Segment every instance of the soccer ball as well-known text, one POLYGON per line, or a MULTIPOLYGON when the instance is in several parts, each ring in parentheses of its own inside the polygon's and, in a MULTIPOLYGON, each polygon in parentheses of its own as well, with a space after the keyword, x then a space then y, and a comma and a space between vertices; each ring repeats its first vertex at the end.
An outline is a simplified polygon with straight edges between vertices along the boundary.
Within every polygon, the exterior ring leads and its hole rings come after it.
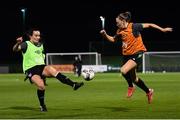
POLYGON ((84 79, 84 80, 89 81, 93 79, 95 75, 94 71, 91 69, 86 69, 88 68, 82 70, 82 75, 84 79))

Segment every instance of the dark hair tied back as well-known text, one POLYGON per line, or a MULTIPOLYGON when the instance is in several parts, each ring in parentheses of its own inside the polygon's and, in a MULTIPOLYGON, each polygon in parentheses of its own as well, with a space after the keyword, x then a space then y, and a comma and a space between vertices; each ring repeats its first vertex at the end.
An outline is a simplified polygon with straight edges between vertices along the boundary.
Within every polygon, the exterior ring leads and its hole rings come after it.
POLYGON ((123 19, 127 21, 128 23, 131 19, 131 14, 128 10, 128 12, 121 13, 117 16, 121 19, 123 19))

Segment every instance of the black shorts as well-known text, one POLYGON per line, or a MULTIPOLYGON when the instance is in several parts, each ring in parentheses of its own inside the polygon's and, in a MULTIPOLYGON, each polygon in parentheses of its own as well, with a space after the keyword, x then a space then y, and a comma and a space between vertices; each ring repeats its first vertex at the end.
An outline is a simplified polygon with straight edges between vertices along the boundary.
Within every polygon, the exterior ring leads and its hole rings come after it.
POLYGON ((43 79, 45 79, 45 76, 42 75, 44 68, 46 65, 37 65, 25 71, 26 76, 25 80, 29 78, 30 82, 32 83, 31 79, 33 75, 38 75, 43 79))
POLYGON ((124 64, 129 60, 131 59, 132 60, 135 62, 136 62, 137 65, 141 64, 142 60, 143 52, 137 52, 136 54, 132 55, 124 55, 123 58, 123 64, 124 64))

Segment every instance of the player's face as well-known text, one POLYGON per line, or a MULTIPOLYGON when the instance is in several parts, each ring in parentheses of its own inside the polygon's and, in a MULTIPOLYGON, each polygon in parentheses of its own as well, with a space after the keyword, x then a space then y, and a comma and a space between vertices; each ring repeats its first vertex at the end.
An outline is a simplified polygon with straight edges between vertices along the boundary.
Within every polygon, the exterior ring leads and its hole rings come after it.
POLYGON ((116 24, 119 29, 123 29, 126 28, 126 21, 122 19, 116 18, 116 24))
POLYGON ((31 37, 30 35, 30 40, 34 43, 38 43, 40 40, 40 31, 33 31, 33 33, 31 37))

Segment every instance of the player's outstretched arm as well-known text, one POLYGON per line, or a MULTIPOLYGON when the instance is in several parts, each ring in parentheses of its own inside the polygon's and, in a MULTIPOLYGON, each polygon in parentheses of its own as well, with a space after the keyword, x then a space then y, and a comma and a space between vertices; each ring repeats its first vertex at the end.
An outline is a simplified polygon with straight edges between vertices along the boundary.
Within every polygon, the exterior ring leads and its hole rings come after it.
POLYGON ((159 30, 163 32, 172 32, 173 30, 173 28, 169 27, 167 27, 163 28, 155 24, 151 23, 143 23, 142 26, 143 24, 143 28, 154 28, 159 30))
POLYGON ((111 42, 114 42, 115 41, 114 37, 111 36, 107 34, 105 30, 101 30, 100 32, 104 38, 111 42))
POLYGON ((13 51, 16 52, 20 51, 21 49, 20 43, 21 44, 23 40, 23 39, 24 38, 20 37, 16 39, 17 42, 16 43, 13 47, 13 51))

